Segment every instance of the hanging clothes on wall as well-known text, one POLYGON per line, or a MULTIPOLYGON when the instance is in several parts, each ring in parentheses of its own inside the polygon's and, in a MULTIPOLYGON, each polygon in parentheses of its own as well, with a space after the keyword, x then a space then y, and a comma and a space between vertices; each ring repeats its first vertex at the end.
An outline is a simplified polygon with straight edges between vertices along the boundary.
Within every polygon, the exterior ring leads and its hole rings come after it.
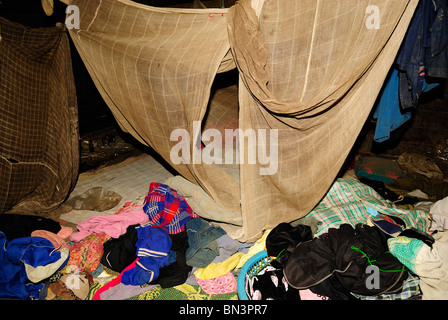
POLYGON ((417 7, 397 56, 377 101, 373 118, 377 120, 374 138, 375 142, 382 142, 390 139, 390 132, 400 127, 407 121, 412 118, 412 112, 417 107, 419 98, 423 92, 427 92, 439 85, 439 81, 444 78, 448 78, 448 31, 447 0, 421 0, 417 7))
POLYGON ((374 137, 375 142, 382 142, 388 140, 390 137, 390 133, 402 125, 411 118, 411 112, 402 113, 400 109, 399 94, 398 95, 399 83, 399 72, 397 69, 393 69, 390 73, 386 81, 387 81, 381 93, 380 99, 374 113, 373 118, 377 120, 374 137))
MULTIPOLYGON (((377 142, 383 142, 389 139, 391 132, 405 124, 409 120, 412 118, 412 111, 403 111, 400 102, 399 92, 400 82, 400 72, 395 68, 391 70, 391 71, 386 80, 385 87, 382 89, 379 100, 374 113, 373 118, 377 120, 374 136, 374 140, 377 142)), ((425 80, 423 80, 422 92, 427 92, 440 84, 437 83, 428 84, 425 80)))

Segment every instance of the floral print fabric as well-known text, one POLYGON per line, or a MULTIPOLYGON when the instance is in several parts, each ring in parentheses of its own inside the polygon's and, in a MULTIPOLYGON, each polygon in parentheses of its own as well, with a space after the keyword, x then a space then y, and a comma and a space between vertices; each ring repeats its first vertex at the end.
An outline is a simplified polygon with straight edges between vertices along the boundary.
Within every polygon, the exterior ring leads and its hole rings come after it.
POLYGON ((93 233, 85 238, 83 241, 74 243, 70 252, 70 257, 67 266, 66 272, 83 271, 91 272, 95 271, 98 267, 100 263, 103 253, 103 245, 106 241, 110 239, 110 236, 104 233, 93 233))

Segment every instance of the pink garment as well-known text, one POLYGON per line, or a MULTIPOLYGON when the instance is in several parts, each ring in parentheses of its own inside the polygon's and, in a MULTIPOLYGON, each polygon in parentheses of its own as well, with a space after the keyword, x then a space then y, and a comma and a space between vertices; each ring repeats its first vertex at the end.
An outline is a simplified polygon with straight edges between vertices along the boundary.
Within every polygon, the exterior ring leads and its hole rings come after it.
POLYGON ((142 225, 149 222, 149 217, 143 210, 143 205, 139 206, 130 206, 120 210, 118 214, 106 215, 98 215, 90 217, 85 220, 77 226, 79 232, 72 233, 70 237, 72 241, 78 242, 83 240, 84 238, 93 233, 99 233, 103 232, 113 238, 117 238, 121 235, 125 233, 128 226, 138 224, 142 225))
POLYGON ((113 287, 118 284, 121 283, 121 279, 124 272, 133 268, 136 266, 136 262, 140 259, 138 257, 136 260, 127 267, 115 278, 107 283, 95 292, 94 296, 93 296, 92 300, 101 300, 101 299, 100 295, 104 292, 112 287, 113 287))
POLYGON ((318 295, 314 293, 309 289, 299 290, 300 298, 302 300, 329 300, 329 298, 325 296, 318 295))
POLYGON ((69 237, 73 232, 73 229, 71 227, 61 226, 61 230, 56 234, 63 239, 65 239, 69 237))
POLYGON ((203 289, 205 293, 210 294, 223 294, 235 292, 237 291, 237 281, 231 272, 219 277, 211 279, 203 279, 195 278, 195 279, 199 286, 203 289))
POLYGON ((33 237, 41 237, 46 239, 50 241, 54 246, 57 250, 62 250, 60 249, 66 248, 70 249, 71 247, 64 239, 59 236, 59 232, 58 234, 45 230, 36 230, 31 233, 32 238, 33 237))

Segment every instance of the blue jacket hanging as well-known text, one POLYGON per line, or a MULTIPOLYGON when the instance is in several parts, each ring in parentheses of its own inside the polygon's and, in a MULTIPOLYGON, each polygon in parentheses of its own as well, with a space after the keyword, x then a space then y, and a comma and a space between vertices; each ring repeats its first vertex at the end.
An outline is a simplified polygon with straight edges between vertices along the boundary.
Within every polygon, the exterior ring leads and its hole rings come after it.
MULTIPOLYGON (((392 131, 398 128, 411 118, 411 111, 403 111, 400 104, 399 93, 399 70, 393 68, 387 78, 385 85, 380 93, 380 97, 372 118, 377 119, 374 136, 374 141, 381 143, 389 139, 392 131)), ((438 85, 438 83, 432 84, 428 84, 423 79, 422 92, 429 91, 438 85)))
POLYGON ((401 47, 396 58, 395 63, 386 79, 385 84, 374 107, 374 113, 373 118, 377 120, 374 137, 374 141, 383 142, 389 139, 392 131, 398 128, 411 118, 411 111, 417 107, 421 93, 429 91, 439 84, 435 78, 448 78, 448 27, 447 0, 420 0, 409 26, 401 47), (429 83, 425 80, 430 76, 435 83, 429 83))
POLYGON ((448 32, 447 0, 421 0, 418 5, 411 21, 400 49, 395 60, 400 72, 399 89, 400 104, 403 110, 417 106, 419 97, 423 90, 425 76, 448 78, 448 72, 447 56, 448 32))

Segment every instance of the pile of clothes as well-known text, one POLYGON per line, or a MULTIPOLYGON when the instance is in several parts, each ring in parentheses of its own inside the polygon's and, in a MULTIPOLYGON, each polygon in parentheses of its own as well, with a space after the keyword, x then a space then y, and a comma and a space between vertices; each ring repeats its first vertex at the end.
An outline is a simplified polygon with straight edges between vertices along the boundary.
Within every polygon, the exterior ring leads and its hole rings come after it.
MULTIPOLYGON (((189 258, 201 259, 198 254, 197 242, 193 236, 188 237, 186 225, 191 218, 201 220, 190 207, 183 196, 167 185, 152 182, 143 204, 127 203, 113 215, 98 215, 88 218, 78 225, 76 233, 71 227, 63 227, 60 223, 48 218, 15 214, 0 215, 0 236, 2 247, 0 255, 0 298, 33 299, 42 299, 47 293, 49 288, 60 297, 86 299, 93 277, 100 275, 105 267, 120 274, 97 291, 94 299, 100 299, 102 293, 119 284, 138 286, 149 283, 169 287, 184 283, 193 267, 187 264, 187 249, 189 258)), ((216 229, 207 223, 204 230, 210 233, 216 229)))
POLYGON ((337 228, 332 228, 318 237, 314 237, 307 226, 300 225, 293 227, 287 223, 280 224, 267 236, 266 247, 267 254, 273 258, 258 274, 247 280, 247 294, 250 299, 259 300, 319 300, 394 299, 422 299, 422 292, 425 299, 447 299, 447 266, 445 262, 448 256, 445 233, 439 233, 433 236, 412 228, 408 229, 387 215, 380 215, 366 224, 358 224, 354 227, 349 224, 343 224, 337 228))
MULTIPOLYGON (((255 275, 246 275, 246 292, 249 299, 258 300, 328 300, 377 300, 381 299, 396 300, 418 299, 431 300, 448 299, 448 239, 446 219, 448 215, 448 196, 432 204, 428 213, 430 224, 429 228, 417 228, 397 215, 383 212, 367 206, 368 215, 364 222, 352 220, 350 224, 343 221, 321 230, 317 235, 310 227, 302 224, 282 223, 271 230, 266 239, 266 253, 272 259, 255 275)), ((337 184, 352 185, 361 184, 355 180, 347 181, 339 180, 332 189, 338 189, 337 184)), ((329 196, 335 198, 330 191, 329 196)))
POLYGON ((51 219, 34 216, 15 214, 0 215, 0 231, 2 243, 0 273, 0 299, 43 300, 125 300, 144 295, 152 290, 175 289, 184 286, 197 286, 198 296, 210 295, 225 297, 236 297, 238 269, 253 255, 263 249, 266 236, 253 243, 243 243, 231 238, 223 229, 198 216, 188 204, 184 196, 166 184, 152 182, 142 204, 129 201, 113 214, 102 214, 90 216, 74 227, 69 227, 51 219))
MULTIPOLYGON (((256 254, 264 250, 272 259, 257 275, 246 278, 247 296, 251 299, 301 300, 320 299, 342 300, 363 299, 447 299, 448 285, 447 267, 448 251, 446 231, 448 227, 448 196, 431 204, 426 211, 402 209, 382 196, 394 198, 396 195, 382 185, 361 183, 362 177, 347 176, 336 180, 322 201, 306 216, 264 231, 263 236, 254 243, 243 243, 231 238, 225 231, 208 220, 198 216, 182 195, 168 185, 152 182, 142 203, 128 202, 113 214, 91 216, 72 228, 50 219, 36 216, 9 214, 0 215, 0 299, 55 299, 120 300, 138 296, 158 287, 165 289, 188 285, 197 285, 208 295, 229 294, 236 295, 238 278, 241 268, 256 254)), ((404 197, 408 202, 414 204, 414 197, 404 197)))
POLYGON ((69 249, 63 240, 71 231, 61 227, 59 223, 50 219, 41 217, 10 214, 0 215, 0 244, 1 248, 0 253, 0 297, 5 298, 16 298, 24 300, 33 299, 38 299, 41 292, 44 286, 43 282, 65 266, 69 258, 69 249))

